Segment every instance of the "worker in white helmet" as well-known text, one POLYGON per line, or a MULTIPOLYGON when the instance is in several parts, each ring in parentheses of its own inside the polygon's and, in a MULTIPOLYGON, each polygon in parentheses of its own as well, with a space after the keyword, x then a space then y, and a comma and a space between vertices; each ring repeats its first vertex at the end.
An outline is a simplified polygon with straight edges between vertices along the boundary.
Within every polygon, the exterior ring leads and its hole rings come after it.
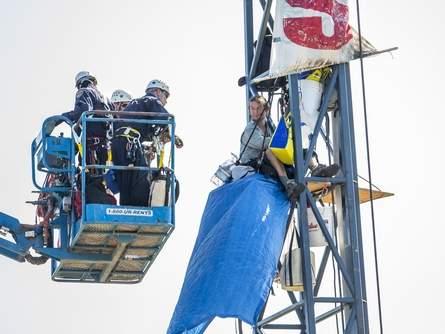
MULTIPOLYGON (((80 71, 75 77, 75 86, 77 89, 74 110, 63 114, 66 117, 74 123, 78 122, 82 114, 87 111, 113 110, 112 104, 101 93, 97 88, 97 80, 94 75, 87 71, 80 71)), ((105 165, 107 160, 107 132, 108 126, 107 122, 87 122, 86 129, 86 149, 84 153, 86 158, 86 165, 105 165)), ((106 195, 105 188, 102 182, 103 169, 90 168, 87 176, 86 193, 86 203, 95 203, 114 204, 116 200, 106 195)), ((93 116, 96 118, 103 118, 107 116, 93 116)))
MULTIPOLYGON (((144 156, 142 147, 140 143, 144 141, 151 141, 154 135, 167 126, 136 123, 129 122, 118 122, 119 128, 115 129, 114 138, 112 144, 112 150, 113 162, 115 166, 147 166, 144 156)), ((132 170, 116 170, 116 180, 119 186, 120 194, 120 205, 148 206, 149 186, 148 171, 132 170)), ((139 112, 151 112, 161 114, 168 114, 167 110, 164 108, 170 95, 169 85, 158 79, 149 81, 146 87, 145 95, 131 101, 124 111, 139 112)), ((139 116, 135 115, 125 116, 128 119, 145 119, 149 117, 143 115, 139 116)), ((165 118, 161 116, 157 119, 165 118)))
MULTIPOLYGON (((112 110, 113 108, 111 104, 97 88, 97 79, 87 71, 80 71, 75 77, 75 86, 77 89, 74 108, 73 111, 62 114, 74 122, 77 122, 81 116, 83 112, 97 110, 112 110)), ((104 132, 102 130, 104 124, 98 123, 92 123, 87 130, 87 136, 102 137, 104 132)))
POLYGON ((128 105, 132 99, 131 95, 125 91, 121 89, 117 89, 112 93, 111 98, 111 102, 113 103, 115 112, 116 111, 121 111, 125 109, 128 105))

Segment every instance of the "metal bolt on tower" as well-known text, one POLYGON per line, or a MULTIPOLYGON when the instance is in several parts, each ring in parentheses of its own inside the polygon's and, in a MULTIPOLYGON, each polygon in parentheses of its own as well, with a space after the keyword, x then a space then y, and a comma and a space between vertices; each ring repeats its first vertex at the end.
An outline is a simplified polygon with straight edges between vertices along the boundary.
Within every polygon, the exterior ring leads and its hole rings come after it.
MULTIPOLYGON (((324 325, 322 333, 333 333, 332 327, 326 331, 326 326, 335 325, 334 318, 339 333, 369 333, 369 329, 360 215, 360 202, 358 190, 356 157, 349 63, 332 66, 332 73, 325 83, 319 115, 312 138, 305 157, 303 155, 302 131, 299 125, 301 121, 299 106, 299 81, 296 73, 287 75, 287 86, 289 98, 289 107, 293 120, 295 175, 297 181, 303 183, 324 181, 331 184, 331 203, 334 213, 335 231, 331 236, 324 223, 312 193, 307 189, 299 196, 297 208, 298 229, 302 263, 302 272, 304 291, 298 293, 287 291, 290 305, 268 315, 268 304, 262 313, 254 329, 255 333, 264 333, 266 329, 283 330, 311 334, 315 334, 324 325), (305 176, 309 163, 309 158, 314 150, 317 138, 326 145, 325 150, 341 168, 337 176, 333 178, 317 178, 305 176), (311 263, 307 210, 300 209, 311 207, 328 244, 324 249, 323 254, 313 276, 314 267, 311 263), (338 97, 336 110, 328 112, 328 106, 334 93, 338 97), (326 278, 328 270, 333 270, 334 279, 330 281, 326 278)), ((246 98, 247 106, 251 96, 257 94, 256 84, 252 81, 256 72, 266 30, 273 31, 273 19, 270 14, 272 0, 259 0, 261 16, 259 23, 257 42, 254 46, 254 13, 252 0, 244 0, 244 19, 246 98)))

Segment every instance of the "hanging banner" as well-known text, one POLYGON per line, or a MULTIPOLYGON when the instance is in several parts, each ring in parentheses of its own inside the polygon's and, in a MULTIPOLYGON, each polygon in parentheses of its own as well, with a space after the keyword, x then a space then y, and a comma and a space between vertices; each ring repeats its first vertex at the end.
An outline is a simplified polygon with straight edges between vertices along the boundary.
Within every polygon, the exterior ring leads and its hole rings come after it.
MULTIPOLYGON (((329 65, 347 62, 359 56, 359 43, 358 34, 348 25, 349 10, 346 0, 276 0, 276 7, 269 77, 277 77, 310 69, 323 67, 329 65)), ((377 51, 371 44, 362 38, 362 48, 364 54, 377 51)))

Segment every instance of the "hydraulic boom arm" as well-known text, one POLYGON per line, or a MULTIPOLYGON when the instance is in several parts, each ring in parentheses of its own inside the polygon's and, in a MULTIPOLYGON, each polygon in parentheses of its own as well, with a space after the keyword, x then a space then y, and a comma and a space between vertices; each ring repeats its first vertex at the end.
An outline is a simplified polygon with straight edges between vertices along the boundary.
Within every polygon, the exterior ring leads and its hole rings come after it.
POLYGON ((0 254, 4 255, 19 262, 24 262, 30 256, 29 251, 31 247, 36 249, 41 248, 43 243, 42 232, 42 227, 38 225, 28 225, 22 224, 15 218, 0 212, 0 254))

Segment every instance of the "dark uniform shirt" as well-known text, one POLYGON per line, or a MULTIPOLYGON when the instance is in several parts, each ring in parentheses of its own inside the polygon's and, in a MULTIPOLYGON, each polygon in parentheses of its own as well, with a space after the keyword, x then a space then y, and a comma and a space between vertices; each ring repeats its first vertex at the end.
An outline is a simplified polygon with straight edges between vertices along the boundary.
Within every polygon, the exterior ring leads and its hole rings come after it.
MULTIPOLYGON (((140 142, 147 140, 151 140, 157 129, 167 127, 164 125, 158 125, 135 123, 124 121, 115 123, 115 135, 112 144, 112 151, 113 161, 115 166, 126 166, 130 165, 137 166, 147 166, 140 144, 140 142), (129 128, 139 131, 141 136, 136 142, 132 142, 126 137, 121 134, 129 128)), ((120 192, 120 205, 147 206, 149 194, 150 184, 148 180, 148 171, 144 170, 116 170, 116 180, 119 186, 120 192)), ((155 96, 150 93, 140 98, 132 100, 124 111, 141 112, 151 112, 167 114, 167 110, 162 105, 160 100, 155 96)), ((167 119, 167 117, 160 116, 152 117, 144 115, 134 115, 130 116, 121 116, 127 119, 167 119)), ((131 132, 130 135, 135 135, 131 132)))
MULTIPOLYGON (((87 111, 98 110, 113 110, 111 103, 93 86, 88 86, 90 87, 81 88, 77 91, 76 96, 74 110, 63 114, 61 114, 69 119, 74 123, 79 120, 83 112, 87 111)), ((106 122, 87 122, 87 137, 96 137, 105 138, 106 134, 107 128, 106 122)), ((95 116, 101 118, 105 116, 95 116)))
MULTIPOLYGON (((151 94, 147 94, 140 98, 135 99, 131 101, 124 111, 144 112, 148 112, 163 113, 168 114, 167 110, 163 107, 161 102, 155 95, 151 94)), ((130 127, 140 132, 141 134, 141 141, 151 139, 151 138, 155 132, 156 128, 165 128, 165 125, 159 125, 145 124, 126 122, 121 122, 117 127, 130 127)), ((134 115, 136 116, 125 116, 125 118, 132 119, 167 119, 167 117, 150 117, 142 115, 140 116, 134 115)))

